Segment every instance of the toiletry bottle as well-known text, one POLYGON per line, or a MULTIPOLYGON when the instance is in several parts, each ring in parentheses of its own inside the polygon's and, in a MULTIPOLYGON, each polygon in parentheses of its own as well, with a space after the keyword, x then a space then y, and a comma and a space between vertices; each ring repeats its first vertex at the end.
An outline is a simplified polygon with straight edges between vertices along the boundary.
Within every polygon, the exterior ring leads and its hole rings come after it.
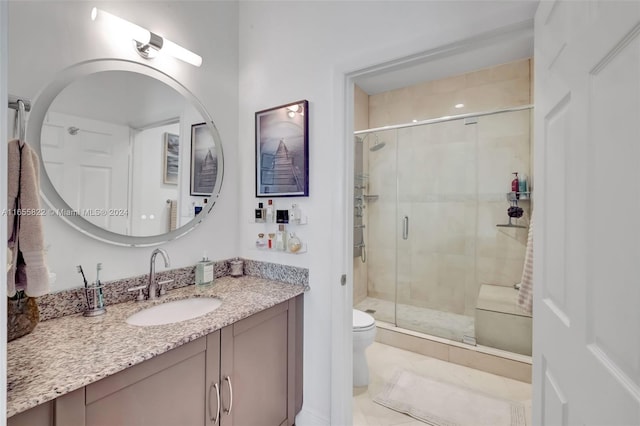
POLYGON ((266 212, 266 221, 270 223, 274 223, 274 216, 275 218, 274 211, 273 200, 269 199, 268 202, 266 212))
POLYGON ((528 188, 527 182, 528 184, 526 175, 520 175, 519 178, 519 192, 521 193, 525 193, 528 191, 527 186, 528 188))
POLYGON ((519 186, 518 173, 516 172, 511 173, 515 175, 515 176, 511 184, 511 191, 515 193, 516 197, 516 199, 519 199, 519 186))
POLYGON ((263 204, 264 203, 260 202, 257 209, 255 209, 255 222, 259 222, 261 223, 265 222, 265 218, 266 214, 264 207, 263 209, 263 204))
POLYGON ((286 236, 286 232, 284 226, 285 225, 278 225, 278 230, 276 234, 275 245, 275 249, 279 251, 285 251, 287 248, 286 236))
POLYGON ((269 233, 268 236, 268 249, 273 249, 274 247, 274 242, 276 234, 274 233, 269 233))
POLYGON ((290 233, 288 239, 287 244, 288 250, 289 252, 294 253, 298 252, 302 247, 302 244, 300 240, 296 235, 295 233, 290 233))
POLYGON ((214 279, 214 266, 213 262, 209 260, 206 253, 204 253, 202 261, 198 262, 196 266, 195 280, 195 284, 201 286, 209 285, 213 283, 214 279))
POLYGON ((297 205, 298 204, 292 204, 291 208, 289 211, 289 223, 299 224, 300 222, 300 211, 297 205))
POLYGON ((258 234, 258 238, 256 241, 256 247, 259 249, 263 249, 266 247, 267 243, 264 237, 264 233, 260 233, 258 234))

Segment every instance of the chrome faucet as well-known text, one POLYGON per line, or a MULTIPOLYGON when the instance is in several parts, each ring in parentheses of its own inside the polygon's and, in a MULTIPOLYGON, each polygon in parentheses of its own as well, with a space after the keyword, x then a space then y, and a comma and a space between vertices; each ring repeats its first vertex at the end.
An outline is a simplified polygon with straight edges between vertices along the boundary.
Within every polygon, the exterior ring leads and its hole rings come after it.
POLYGON ((161 254, 164 259, 165 267, 170 267, 170 262, 169 257, 167 253, 164 249, 157 248, 152 252, 150 260, 150 268, 148 288, 148 299, 150 300, 158 298, 157 284, 155 278, 155 259, 157 254, 161 254))

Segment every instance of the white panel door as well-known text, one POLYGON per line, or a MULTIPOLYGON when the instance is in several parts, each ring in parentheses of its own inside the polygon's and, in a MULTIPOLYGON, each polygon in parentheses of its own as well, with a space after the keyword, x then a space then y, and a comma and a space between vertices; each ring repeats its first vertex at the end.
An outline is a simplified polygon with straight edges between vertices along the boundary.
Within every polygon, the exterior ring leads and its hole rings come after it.
POLYGON ((43 126, 42 139, 42 151, 46 170, 54 186, 71 207, 75 209, 88 220, 98 226, 116 233, 127 234, 128 216, 120 213, 128 211, 129 149, 129 127, 63 114, 50 113, 43 126))
POLYGON ((640 228, 636 224, 640 206, 640 1, 557 1, 540 3, 535 22, 535 207, 536 212, 534 255, 534 382, 533 425, 640 425, 640 228))

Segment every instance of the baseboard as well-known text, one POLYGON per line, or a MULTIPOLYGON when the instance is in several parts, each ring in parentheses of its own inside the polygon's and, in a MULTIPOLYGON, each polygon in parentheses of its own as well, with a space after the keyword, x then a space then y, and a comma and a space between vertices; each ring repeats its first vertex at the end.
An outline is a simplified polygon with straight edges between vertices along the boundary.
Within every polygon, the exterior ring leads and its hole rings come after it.
POLYGON ((322 416, 307 409, 303 407, 296 417, 295 426, 326 426, 331 424, 330 419, 322 416))

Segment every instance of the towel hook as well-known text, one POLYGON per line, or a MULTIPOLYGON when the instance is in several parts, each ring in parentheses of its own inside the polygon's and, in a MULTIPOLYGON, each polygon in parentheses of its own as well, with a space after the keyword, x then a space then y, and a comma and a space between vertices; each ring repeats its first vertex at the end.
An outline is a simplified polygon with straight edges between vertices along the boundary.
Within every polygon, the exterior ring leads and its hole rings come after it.
POLYGON ((17 107, 18 105, 16 116, 16 128, 18 133, 17 137, 21 146, 23 146, 25 141, 26 123, 26 110, 24 102, 21 100, 17 100, 17 107))

